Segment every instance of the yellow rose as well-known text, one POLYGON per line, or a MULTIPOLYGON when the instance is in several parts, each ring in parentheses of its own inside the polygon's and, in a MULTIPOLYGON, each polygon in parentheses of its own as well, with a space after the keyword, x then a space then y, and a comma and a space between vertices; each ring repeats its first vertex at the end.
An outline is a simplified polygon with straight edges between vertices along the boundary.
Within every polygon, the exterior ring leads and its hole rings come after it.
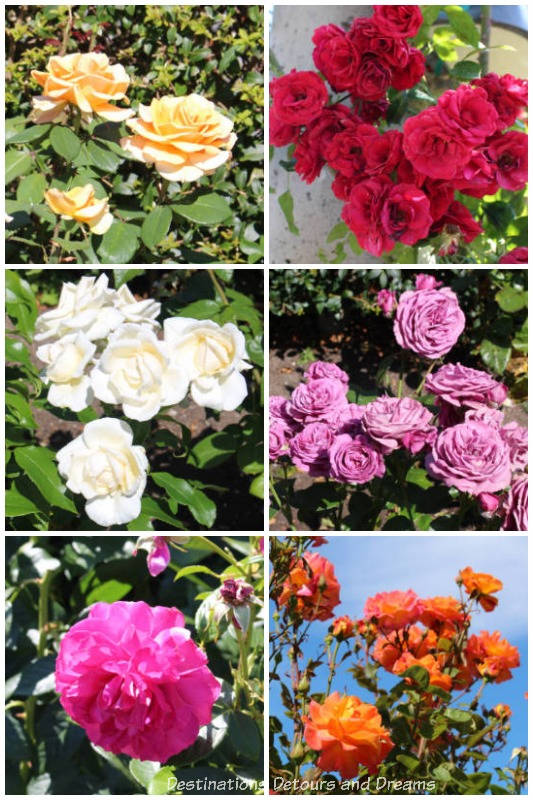
POLYGON ((125 96, 130 80, 123 66, 119 64, 111 65, 106 54, 90 52, 86 54, 76 53, 63 56, 54 56, 49 59, 46 72, 32 70, 31 75, 44 88, 44 94, 33 99, 32 120, 37 123, 60 122, 66 119, 65 111, 67 104, 78 107, 85 118, 90 118, 93 113, 113 122, 120 122, 131 116, 135 112, 111 105, 109 101, 123 100, 129 102, 125 96))
POLYGON ((87 224, 93 234, 104 234, 110 227, 113 221, 113 216, 109 211, 108 198, 96 199, 94 188, 90 183, 82 187, 76 187, 66 192, 62 192, 58 189, 52 188, 45 192, 44 196, 47 203, 54 213, 59 214, 64 218, 74 219, 78 222, 87 224))
POLYGON ((127 121, 127 125, 132 129, 135 135, 121 139, 121 147, 138 160, 154 164, 160 175, 170 181, 193 181, 211 173, 231 158, 231 151, 237 136, 232 132, 233 122, 219 112, 213 103, 202 96, 192 94, 179 97, 168 96, 153 100, 150 106, 139 105, 139 116, 127 121))

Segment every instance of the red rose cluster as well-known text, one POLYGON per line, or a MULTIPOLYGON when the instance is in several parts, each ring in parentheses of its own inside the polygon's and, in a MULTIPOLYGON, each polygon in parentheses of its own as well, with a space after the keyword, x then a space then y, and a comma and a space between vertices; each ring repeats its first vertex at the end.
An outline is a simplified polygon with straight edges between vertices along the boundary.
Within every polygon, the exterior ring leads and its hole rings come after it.
POLYGON ((314 182, 326 164, 336 173, 332 186, 333 195, 346 202, 341 215, 364 249, 376 257, 393 249, 397 241, 411 246, 431 235, 442 235, 441 255, 455 253, 460 241, 471 242, 483 229, 464 204, 455 199, 455 191, 476 197, 497 193, 497 189, 521 190, 527 182, 527 135, 516 130, 506 131, 527 108, 527 82, 509 75, 499 77, 493 73, 444 93, 436 104, 407 119, 402 130, 379 131, 373 123, 385 115, 388 105, 386 94, 390 86, 397 90, 412 88, 423 76, 426 64, 422 53, 408 44, 407 38, 415 36, 423 20, 418 6, 375 6, 372 18, 355 18, 348 33, 333 24, 315 30, 313 61, 334 92, 349 92, 353 107, 337 102, 330 105, 327 85, 316 71, 295 71, 271 81, 270 140, 275 147, 294 143, 295 170, 306 183, 314 182))

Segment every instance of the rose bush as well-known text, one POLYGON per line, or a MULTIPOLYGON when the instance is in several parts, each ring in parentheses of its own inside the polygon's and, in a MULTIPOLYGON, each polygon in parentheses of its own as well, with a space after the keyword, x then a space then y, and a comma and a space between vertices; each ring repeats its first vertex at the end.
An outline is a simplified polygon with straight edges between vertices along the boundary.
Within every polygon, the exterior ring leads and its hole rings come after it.
POLYGON ((54 8, 14 7, 7 12, 6 177, 7 263, 119 264, 136 263, 255 263, 263 259, 263 28, 261 7, 235 8, 225 13, 208 6, 118 7, 61 7, 54 8))
POLYGON ((134 537, 9 537, 6 544, 7 589, 6 692, 6 789, 16 795, 37 790, 43 795, 116 794, 175 794, 180 780, 193 781, 199 794, 206 778, 234 784, 232 794, 262 794, 263 748, 262 698, 263 694, 263 570, 262 537, 156 537, 146 534, 136 541, 134 537))
POLYGON ((153 530, 155 526, 172 529, 241 527, 235 516, 235 499, 242 494, 248 499, 245 525, 251 530, 262 528, 263 465, 261 396, 262 338, 262 287, 231 271, 149 271, 118 271, 89 276, 73 273, 51 276, 49 270, 38 270, 37 296, 53 307, 40 313, 36 294, 21 272, 7 272, 9 332, 7 339, 7 474, 6 515, 13 530, 74 528, 153 530), (134 295, 124 280, 133 279, 134 295))
MULTIPOLYGON (((308 183, 314 182, 326 166, 332 172, 332 194, 344 203, 339 222, 332 229, 326 243, 337 242, 333 257, 320 248, 317 258, 320 262, 341 263, 347 259, 347 247, 359 256, 364 250, 380 260, 396 263, 494 263, 509 257, 514 262, 516 249, 527 246, 527 214, 524 193, 527 180, 527 137, 524 119, 527 102, 527 81, 510 74, 489 73, 486 61, 487 32, 484 41, 468 12, 456 6, 412 6, 376 5, 370 18, 356 17, 347 31, 333 24, 316 28, 310 49, 317 72, 293 70, 271 78, 271 145, 290 148, 279 165, 308 183), (466 45, 470 50, 460 61, 456 46, 466 45)), ((300 219, 289 188, 276 198, 294 235, 307 223, 300 219)))

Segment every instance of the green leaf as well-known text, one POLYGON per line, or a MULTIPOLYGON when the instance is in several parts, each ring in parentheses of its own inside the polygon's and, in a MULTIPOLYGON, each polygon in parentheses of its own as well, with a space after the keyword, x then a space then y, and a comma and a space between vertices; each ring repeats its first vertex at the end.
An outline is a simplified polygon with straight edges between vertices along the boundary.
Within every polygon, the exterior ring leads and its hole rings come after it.
POLYGON ((112 152, 106 147, 95 143, 94 141, 90 141, 86 146, 90 161, 94 166, 106 172, 113 173, 117 170, 122 160, 119 156, 112 152))
POLYGON ((55 654, 35 659, 26 664, 21 673, 20 678, 13 693, 14 695, 22 697, 36 696, 55 690, 55 654))
POLYGON ((151 780, 147 788, 147 795, 162 795, 167 794, 172 791, 172 783, 169 784, 169 779, 174 778, 174 769, 170 766, 166 766, 161 768, 151 780))
POLYGON ((87 594, 86 601, 87 605, 97 602, 102 602, 111 603, 120 600, 128 594, 132 588, 132 584, 115 579, 111 579, 103 582, 98 585, 87 594))
POLYGON ((139 232, 139 228, 133 225, 126 223, 115 221, 103 236, 102 241, 98 249, 98 253, 103 263, 118 263, 122 264, 129 263, 134 254, 137 249, 139 232))
POLYGON ((168 232, 172 219, 172 210, 167 206, 161 206, 153 209, 146 217, 142 225, 141 232, 141 237, 145 245, 150 249, 154 248, 164 239, 168 232))
POLYGON ((123 284, 127 283, 134 278, 145 273, 145 269, 138 269, 135 268, 131 269, 113 269, 114 283, 115 289, 119 289, 123 284))
POLYGON ((180 203, 172 205, 173 211, 179 215, 193 222, 203 225, 213 225, 221 223, 232 215, 232 211, 226 199, 216 193, 212 193, 198 196, 192 203, 180 203))
POLYGON ((396 761, 403 765, 412 772, 416 770, 420 764, 420 761, 415 757, 404 754, 400 754, 396 756, 396 761))
POLYGON ((429 672, 425 667, 419 666, 413 666, 408 668, 405 672, 401 673, 402 679, 411 678, 417 685, 420 689, 427 689, 429 685, 429 672))
POLYGON ((35 484, 42 495, 51 505, 59 507, 77 514, 76 506, 64 493, 65 487, 53 461, 55 454, 46 448, 32 445, 27 447, 19 448, 14 452, 16 462, 22 468, 29 479, 35 484))
POLYGON ((264 472, 256 476, 250 485, 249 492, 252 496, 256 497, 263 501, 264 497, 264 472))
POLYGON ((218 579, 221 577, 215 572, 206 566, 204 565, 190 565, 181 568, 175 575, 174 582, 185 576, 198 573, 209 574, 218 579))
POLYGON ((56 153, 68 162, 73 161, 79 153, 81 148, 82 142, 75 133, 68 128, 63 126, 55 125, 52 130, 50 136, 50 142, 52 147, 56 153))
POLYGON ((16 150, 7 150, 5 156, 5 184, 8 185, 19 176, 27 174, 31 171, 33 163, 30 154, 16 150))
POLYGON ((341 221, 334 226, 329 233, 326 240, 328 244, 338 239, 345 238, 349 231, 349 230, 345 223, 341 221))
POLYGON ((190 453, 193 462, 199 469, 207 469, 215 467, 227 460, 235 454, 241 443, 241 429, 236 425, 234 429, 229 427, 222 431, 209 435, 205 437, 195 444, 190 453))
POLYGON ((160 770, 160 762, 148 761, 143 761, 136 759, 132 759, 129 764, 129 769, 132 775, 138 783, 146 789, 150 786, 150 782, 160 770))
POLYGON ((437 19, 440 13, 444 7, 437 5, 430 5, 426 6, 422 6, 422 10, 424 21, 427 25, 432 25, 437 19))
POLYGON ((251 760, 256 762, 262 754, 262 739, 256 723, 250 716, 239 711, 232 711, 227 715, 228 727, 227 734, 233 746, 238 753, 251 760))
POLYGON ((528 322, 527 317, 526 319, 512 341, 512 345, 514 349, 524 354, 528 354, 528 322))
POLYGON ((31 205, 40 203, 43 199, 44 194, 46 187, 46 180, 43 174, 34 173, 22 178, 18 185, 16 197, 18 202, 31 205))
MULTIPOLYGON (((181 478, 177 478, 165 472, 156 472, 149 474, 155 483, 165 489, 169 498, 187 507, 198 523, 206 527, 211 528, 215 521, 217 512, 215 503, 203 492, 199 489, 193 486, 187 481, 181 478)), ((173 511, 172 503, 169 503, 173 511)))
POLYGON ((469 712, 458 709, 453 709, 449 708, 444 711, 444 717, 450 721, 453 726, 460 728, 470 727, 473 721, 471 713, 469 712))
POLYGON ((49 773, 44 773, 36 777, 32 777, 28 782, 26 789, 27 794, 32 795, 45 795, 50 794, 50 791, 52 783, 51 777, 49 773))
POLYGON ((160 508, 159 505, 153 498, 145 496, 142 500, 142 506, 141 517, 152 518, 157 519, 168 524, 173 528, 183 530, 185 529, 184 525, 175 518, 170 516, 167 512, 160 508))
POLYGON ((480 67, 479 63, 471 61, 460 61, 452 67, 451 73, 454 77, 462 81, 469 81, 479 77, 480 71, 480 67))
POLYGON ((521 289, 516 289, 510 286, 506 286, 495 294, 495 299, 502 310, 508 313, 514 313, 522 309, 527 306, 528 298, 528 292, 521 289))
POLYGON ((294 203, 290 190, 288 190, 278 197, 278 203, 285 217, 289 231, 295 235, 299 235, 300 232, 294 221, 294 213, 293 215, 294 203))
POLYGON ((419 467, 413 466, 408 470, 406 477, 406 481, 415 484, 423 489, 427 489, 433 487, 433 482, 429 479, 427 471, 423 467, 419 467))
POLYGON ((479 32, 470 14, 459 6, 445 6, 445 11, 453 31, 459 40, 476 48, 479 43, 479 32))
POLYGON ((25 428, 30 429, 36 429, 37 425, 34 420, 31 408, 27 400, 20 393, 16 392, 7 391, 5 395, 5 401, 11 415, 16 423, 25 428))
POLYGON ((503 374, 511 355, 511 348, 498 345, 487 339, 483 339, 480 346, 480 351, 481 357, 485 365, 492 371, 499 375, 503 374))
POLYGON ((20 341, 7 336, 6 335, 5 346, 5 356, 6 362, 19 363, 27 367, 33 372, 36 371, 31 362, 29 352, 26 346, 20 341))
POLYGON ((51 124, 43 124, 31 126, 11 136, 6 135, 6 144, 15 144, 32 142, 43 137, 49 131, 52 126, 51 124))
POLYGON ((11 488, 5 491, 5 513, 6 517, 13 517, 24 516, 33 513, 39 513, 39 508, 28 498, 21 494, 14 488, 11 488))
POLYGON ((27 739, 21 722, 10 714, 6 713, 5 718, 5 733, 6 759, 13 761, 19 761, 31 759, 29 743, 27 739))

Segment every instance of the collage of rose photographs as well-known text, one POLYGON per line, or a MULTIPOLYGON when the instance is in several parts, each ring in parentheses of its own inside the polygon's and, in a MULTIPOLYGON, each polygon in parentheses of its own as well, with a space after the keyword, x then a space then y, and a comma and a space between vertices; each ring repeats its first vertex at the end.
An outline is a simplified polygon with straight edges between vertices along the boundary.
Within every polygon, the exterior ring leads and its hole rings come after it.
POLYGON ((479 796, 528 796, 528 5, 350 5, 288 1, 231 5, 116 5, 98 1, 91 5, 4 5, 4 216, 5 442, 3 631, 5 729, 1 797, 136 797, 479 796))

